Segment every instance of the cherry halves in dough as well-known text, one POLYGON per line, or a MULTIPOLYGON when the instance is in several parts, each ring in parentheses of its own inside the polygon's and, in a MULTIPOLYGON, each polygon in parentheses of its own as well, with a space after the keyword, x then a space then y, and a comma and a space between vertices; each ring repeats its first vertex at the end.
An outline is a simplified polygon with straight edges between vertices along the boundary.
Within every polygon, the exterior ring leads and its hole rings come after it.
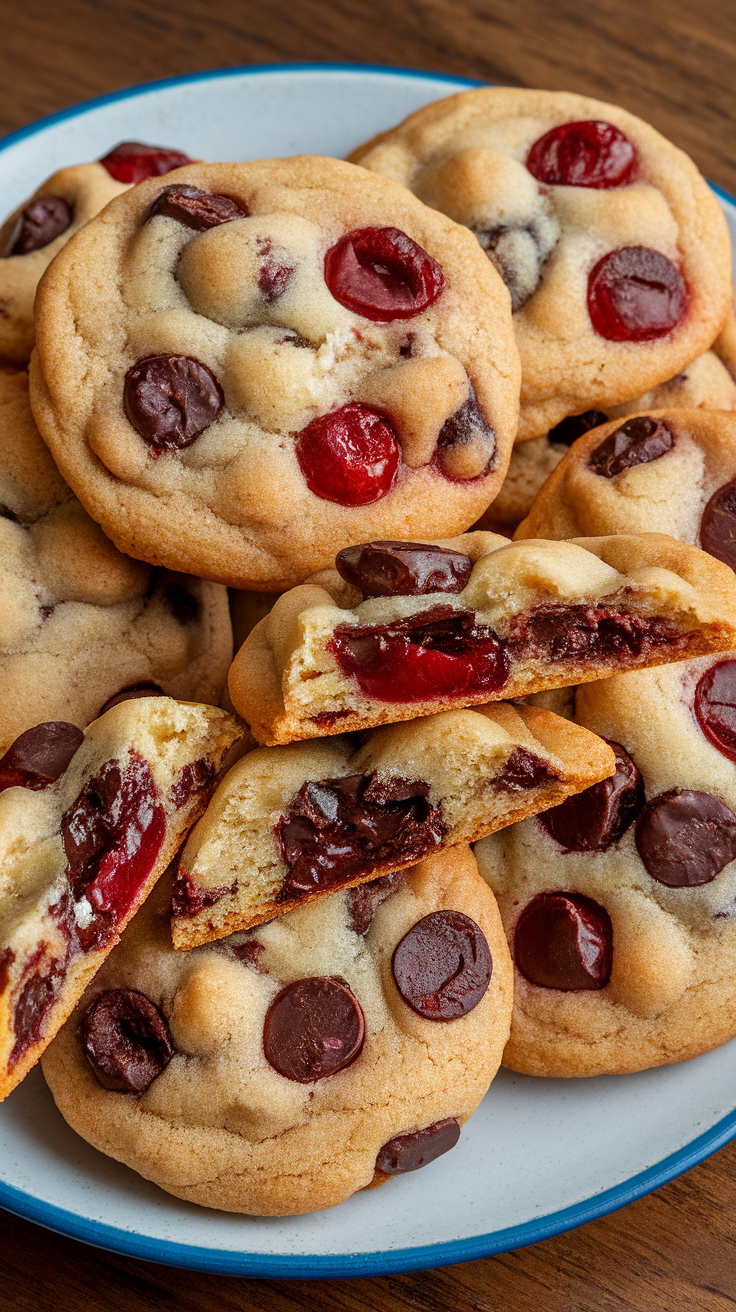
POLYGON ((172 930, 175 948, 186 948, 242 930, 336 890, 363 884, 407 866, 444 847, 470 841, 559 802, 612 772, 615 763, 611 750, 597 738, 546 711, 501 703, 472 710, 455 710, 368 732, 359 747, 348 738, 334 737, 250 752, 227 774, 183 851, 174 890, 172 930))
POLYGON ((221 772, 239 749, 245 730, 235 718, 216 708, 149 696, 124 702, 110 709, 82 735, 72 724, 51 723, 25 733, 0 761, 0 848, 3 874, 0 883, 0 1099, 19 1082, 43 1051, 204 808, 221 772))
POLYGON ((510 698, 597 679, 619 670, 663 663, 731 646, 736 638, 736 580, 730 570, 704 553, 662 535, 646 534, 557 542, 538 540, 512 543, 492 533, 475 532, 438 543, 374 542, 339 552, 335 570, 327 570, 277 599, 269 614, 253 628, 237 655, 229 673, 229 695, 260 743, 275 744, 344 732, 427 715, 442 709, 510 698))

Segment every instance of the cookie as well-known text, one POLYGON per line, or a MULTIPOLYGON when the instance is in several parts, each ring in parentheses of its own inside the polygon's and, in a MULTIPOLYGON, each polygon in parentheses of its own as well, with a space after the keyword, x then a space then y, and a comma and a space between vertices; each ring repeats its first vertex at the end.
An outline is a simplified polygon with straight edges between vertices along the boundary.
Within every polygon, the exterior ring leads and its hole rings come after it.
POLYGON ((217 708, 182 703, 160 696, 125 701, 109 710, 84 733, 65 721, 40 724, 21 735, 0 760, 0 848, 3 857, 0 884, 0 1100, 24 1077, 78 1001, 82 992, 206 805, 221 771, 228 766, 244 735, 241 723, 217 708))
POLYGON ((28 364, 35 337, 33 307, 37 284, 51 261, 76 231, 131 185, 148 177, 157 176, 191 162, 180 152, 127 141, 118 146, 100 161, 66 167, 54 173, 0 226, 0 361, 20 365, 28 364))
POLYGON ((496 535, 478 532, 437 543, 374 542, 343 550, 336 559, 336 566, 278 598, 267 617, 256 625, 235 658, 228 677, 230 699, 259 742, 273 745, 425 716, 449 707, 520 697, 547 688, 572 685, 645 664, 657 664, 735 645, 736 582, 728 569, 705 554, 663 535, 647 534, 590 539, 584 541, 512 543, 496 535))
POLYGON ((686 543, 695 544, 734 569, 736 565, 736 414, 701 410, 666 410, 637 415, 622 423, 614 421, 594 429, 576 441, 540 491, 529 512, 516 531, 515 539, 664 531, 686 543))
POLYGON ((505 480, 497 497, 475 527, 509 535, 528 513, 543 484, 577 438, 611 419, 625 417, 651 409, 663 408, 719 410, 736 410, 736 381, 713 349, 704 353, 672 379, 635 400, 616 407, 607 407, 606 413, 597 410, 573 414, 566 418, 544 437, 515 444, 505 480))
POLYGON ((151 180, 130 191, 74 238, 44 278, 37 298, 38 350, 33 373, 33 403, 38 423, 63 473, 89 512, 122 550, 140 558, 251 591, 281 591, 327 565, 340 547, 372 537, 457 532, 467 528, 487 506, 503 481, 517 421, 519 372, 507 291, 469 233, 423 205, 397 184, 336 160, 304 157, 252 163, 192 166, 162 185, 151 180))
POLYGON ((480 869, 497 896, 516 964, 514 1017, 504 1063, 515 1070, 538 1075, 575 1076, 627 1072, 691 1058, 731 1039, 736 1033, 736 677, 736 652, 619 676, 576 689, 574 720, 606 738, 617 751, 617 775, 546 813, 483 840, 476 849, 480 869))
POLYGON ((0 632, 0 686, 0 752, 23 731, 42 721, 64 719, 84 728, 120 690, 145 687, 185 699, 219 704, 233 650, 226 590, 219 585, 145 565, 121 554, 88 515, 60 476, 36 428, 29 408, 27 374, 0 372, 0 632))
POLYGON ((714 195, 690 159, 647 124, 617 106, 565 92, 490 87, 464 92, 420 109, 397 127, 355 151, 350 159, 407 185, 421 199, 469 227, 509 286, 522 365, 520 437, 541 437, 565 417, 580 410, 618 405, 667 381, 712 344, 725 321, 731 300, 731 256, 726 222, 714 195))
MULTIPOLYGON (((44 1058, 44 1073, 62 1115, 86 1140, 176 1196, 209 1207, 261 1215, 291 1215, 332 1207, 360 1189, 423 1165, 453 1146, 496 1072, 508 1030, 511 1003, 510 962, 497 908, 467 846, 431 856, 384 890, 372 887, 372 904, 350 892, 334 894, 250 932, 186 953, 172 951, 166 914, 171 885, 163 879, 44 1058), (124 1041, 133 1024, 137 1041, 124 1041)), ((437 1166, 426 1179, 442 1187, 442 1168, 437 1166)))
POLYGON ((596 737, 543 710, 499 704, 472 710, 456 710, 367 732, 359 744, 345 736, 252 751, 230 770, 189 840, 180 860, 174 894, 172 932, 175 948, 185 948, 257 925, 312 899, 395 872, 442 848, 469 841, 557 803, 613 771, 613 755, 596 737))

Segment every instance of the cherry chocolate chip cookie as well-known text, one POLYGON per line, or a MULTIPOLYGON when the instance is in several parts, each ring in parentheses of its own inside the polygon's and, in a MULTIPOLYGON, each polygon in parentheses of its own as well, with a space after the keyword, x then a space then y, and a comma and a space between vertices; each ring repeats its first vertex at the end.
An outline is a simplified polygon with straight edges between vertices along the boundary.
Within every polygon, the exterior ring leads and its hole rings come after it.
POLYGON ((181 1199, 224 1210, 262 1215, 293 1215, 334 1206, 358 1190, 428 1165, 454 1146, 497 1071, 507 1034, 511 1007, 511 966, 497 907, 467 845, 437 854, 390 880, 331 895, 250 931, 189 952, 173 952, 165 914, 172 881, 163 878, 44 1057, 44 1073, 63 1116, 87 1141, 181 1199))
POLYGON ((0 753, 22 732, 41 722, 65 720, 84 728, 117 696, 144 689, 181 698, 219 704, 233 650, 226 589, 201 579, 151 567, 123 555, 95 524, 60 476, 36 428, 29 408, 27 374, 0 372, 0 642, 0 753))
POLYGON ((733 646, 736 583, 730 570, 706 554, 660 534, 625 535, 564 542, 510 542, 492 534, 477 532, 442 542, 371 541, 338 553, 336 567, 278 598, 269 613, 250 633, 229 671, 231 701, 261 743, 274 745, 429 715, 443 709, 519 697, 548 688, 569 686, 642 665, 655 665, 733 646))
POLYGON ((0 760, 0 850, 3 856, 0 883, 0 1099, 22 1079, 59 1028, 126 925, 204 809, 220 775, 240 747, 245 730, 235 718, 216 708, 182 703, 160 696, 128 700, 110 709, 83 734, 72 723, 43 723, 21 735, 0 760))
POLYGON ((74 238, 42 282, 37 307, 39 325, 32 398, 37 421, 66 479, 115 544, 133 556, 244 589, 278 592, 328 565, 341 547, 370 538, 461 532, 485 509, 503 480, 517 421, 519 370, 507 290, 471 235, 394 183, 337 160, 304 157, 242 164, 198 165, 138 185, 74 238))
POLYGON ((526 1073, 561 1076, 619 1073, 684 1060, 722 1044, 736 1035, 736 917, 736 653, 729 653, 618 676, 574 690, 574 720, 604 737, 616 752, 616 774, 539 816, 484 839, 476 848, 479 867, 498 898, 516 968, 514 1018, 503 1064, 526 1073))
POLYGON ((489 87, 461 93, 430 105, 351 154, 353 162, 402 182, 424 201, 470 229, 510 289, 522 366, 520 438, 538 438, 571 413, 618 405, 670 379, 713 343, 729 312, 731 260, 725 220, 715 196, 690 159, 647 124, 617 106, 563 92, 489 87))
POLYGON ((472 840, 558 802, 612 772, 612 753, 598 738, 541 709, 498 704, 471 710, 455 710, 367 732, 359 745, 346 736, 257 750, 246 755, 225 777, 182 853, 174 890, 172 929, 175 948, 185 948, 250 927, 330 892, 386 877, 440 849, 472 840))
POLYGON ((25 366, 30 357, 35 337, 33 306, 36 289, 40 278, 59 251, 82 226, 131 185, 190 163, 190 159, 181 152, 134 142, 120 143, 100 161, 66 167, 54 173, 0 227, 0 361, 25 366))

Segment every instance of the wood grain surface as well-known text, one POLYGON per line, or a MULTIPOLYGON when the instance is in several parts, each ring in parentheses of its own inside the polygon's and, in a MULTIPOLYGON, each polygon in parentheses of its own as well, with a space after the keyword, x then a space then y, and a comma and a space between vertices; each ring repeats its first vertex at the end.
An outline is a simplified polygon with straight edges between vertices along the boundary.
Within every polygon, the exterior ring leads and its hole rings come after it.
MULTIPOLYGON (((736 192, 736 4, 721 0, 461 0, 181 0, 0 0, 0 134, 83 99, 143 81, 206 68, 261 62, 305 60, 361 61, 434 69, 511 84, 574 90, 612 100, 645 117, 691 154, 709 178, 736 192)), ((736 1304, 736 1143, 680 1179, 618 1213, 569 1234, 511 1254, 440 1270, 389 1278, 321 1282, 237 1280, 157 1267, 104 1254, 0 1213, 0 1309, 16 1312, 162 1312, 173 1307, 182 1312, 287 1312, 314 1307, 330 1312, 445 1312, 710 1312, 736 1304)))

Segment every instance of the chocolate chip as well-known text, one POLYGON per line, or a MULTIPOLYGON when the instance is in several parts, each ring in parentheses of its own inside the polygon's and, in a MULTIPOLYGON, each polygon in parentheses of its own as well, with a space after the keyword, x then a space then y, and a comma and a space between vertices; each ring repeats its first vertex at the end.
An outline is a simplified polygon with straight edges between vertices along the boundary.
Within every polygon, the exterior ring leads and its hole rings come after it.
POLYGON ((463 553, 428 544, 392 541, 376 541, 342 549, 335 558, 335 565, 342 578, 360 590, 365 597, 404 595, 424 595, 437 592, 458 593, 466 586, 472 570, 472 560, 463 553))
POLYGON ((80 1036, 83 1048, 98 1081, 106 1089, 140 1094, 146 1091, 167 1066, 175 1052, 167 1022, 158 1007, 141 992, 128 988, 106 990, 98 996, 85 1013, 80 1024, 80 1036))
POLYGON ((215 420, 224 403, 223 391, 213 373, 203 364, 192 357, 169 354, 144 357, 125 374, 124 401, 128 418, 144 440, 157 449, 173 451, 187 447, 215 420))
POLYGON ((536 659, 541 661, 584 660, 614 657, 646 657, 664 647, 685 652, 692 636, 665 617, 642 615, 609 607, 580 604, 542 603, 530 610, 513 616, 509 625, 507 648, 516 660, 536 659))
POLYGON ((233 895, 237 888, 237 880, 230 886, 222 886, 205 889, 196 886, 187 872, 180 869, 175 878, 172 893, 171 912, 172 916, 191 918, 197 916, 204 909, 214 905, 226 895, 233 895))
POLYGON ((720 799, 700 791, 676 788, 658 795, 648 803, 638 820, 635 835, 638 852, 650 876, 667 887, 693 887, 711 882, 727 864, 736 858, 736 816, 720 799))
POLYGON ((469 397, 461 407, 444 422, 437 443, 436 459, 443 475, 453 481, 463 481, 483 476, 495 467, 497 451, 495 431, 486 419, 478 404, 472 385, 469 397))
POLYGON ((395 893, 404 883, 404 871, 391 873, 348 890, 346 896, 346 902, 348 923, 353 932, 362 936, 366 934, 380 905, 395 893))
POLYGON ((523 910, 517 923, 514 939, 514 955, 517 968, 526 979, 537 986, 567 991, 602 989, 608 982, 611 974, 613 935, 610 917, 604 908, 591 899, 576 893, 555 892, 538 894, 523 910))
POLYGON ((588 467, 597 475, 609 478, 638 465, 651 462, 661 457, 675 445, 673 435, 663 421, 640 415, 629 420, 604 439, 588 457, 588 467))
POLYGON ((397 1136, 388 1141, 379 1151, 376 1161, 376 1169, 388 1175, 397 1175, 416 1170, 430 1163, 454 1147, 460 1138, 460 1128, 456 1118, 446 1118, 418 1131, 397 1136))
POLYGON ((580 437, 594 428, 608 422, 608 416, 602 412, 595 410, 590 410, 580 414, 568 416, 564 419, 549 432, 548 439, 551 443, 561 444, 569 447, 580 437))
POLYGON ((310 1083, 334 1074, 351 1064, 361 1052, 365 1035, 364 1016, 358 1000, 344 981, 335 977, 312 977, 295 981, 280 991, 269 1007, 264 1024, 264 1053, 271 1066, 286 1078, 301 1083, 310 1083))
POLYGON ((248 209, 242 202, 231 196, 209 193, 193 186, 180 184, 165 188, 154 202, 150 211, 150 216, 159 215, 173 218, 188 227, 201 232, 248 215, 248 209))
POLYGON ((695 714, 705 737, 725 756, 736 763, 736 660, 723 660, 714 665, 703 674, 697 685, 694 700, 695 714))
POLYGON ((184 626, 190 626, 196 624, 199 616, 199 604, 197 600, 187 588, 178 584, 169 584, 164 587, 162 596, 164 606, 173 616, 178 623, 184 626))
POLYGON ((84 740, 84 735, 78 727, 68 722, 47 722, 36 726, 24 732, 14 741, 0 760, 0 791, 10 787, 18 786, 36 790, 44 789, 61 777, 84 740))
POLYGON ((410 864, 440 845, 447 829, 437 808, 432 807, 426 798, 430 788, 425 781, 408 781, 397 777, 385 779, 358 774, 320 781, 308 781, 303 785, 275 829, 282 856, 289 872, 278 895, 279 901, 335 888, 362 874, 367 874, 384 864, 410 864))
POLYGON ((114 707, 128 700, 149 697, 162 696, 166 695, 160 686, 152 682, 144 682, 142 683, 128 686, 112 696, 107 700, 98 712, 98 718, 114 707))
POLYGON ((553 770, 540 758, 523 748, 517 747, 510 754, 501 774, 493 781, 493 785, 497 790, 510 794, 559 781, 559 774, 553 770))
POLYGON ((5 256, 24 255, 44 248, 70 227, 73 221, 73 210, 63 198, 55 196, 45 196, 30 202, 20 213, 14 226, 5 256))
POLYGON ((618 841, 637 818, 645 804, 644 784, 640 773, 630 756, 618 742, 606 740, 615 753, 616 767, 614 775, 569 798, 539 816, 539 821, 555 841, 566 851, 604 851, 618 841))
POLYGON ((717 490, 706 505, 701 522, 701 545, 703 549, 717 559, 736 570, 736 479, 717 490))
POLYGON ((395 982, 403 998, 412 1009, 426 1019, 436 1021, 451 1021, 466 1015, 480 1002, 488 987, 492 973, 492 959, 486 938, 477 924, 462 912, 440 911, 429 914, 415 924, 398 944, 393 956, 392 966, 395 982))

